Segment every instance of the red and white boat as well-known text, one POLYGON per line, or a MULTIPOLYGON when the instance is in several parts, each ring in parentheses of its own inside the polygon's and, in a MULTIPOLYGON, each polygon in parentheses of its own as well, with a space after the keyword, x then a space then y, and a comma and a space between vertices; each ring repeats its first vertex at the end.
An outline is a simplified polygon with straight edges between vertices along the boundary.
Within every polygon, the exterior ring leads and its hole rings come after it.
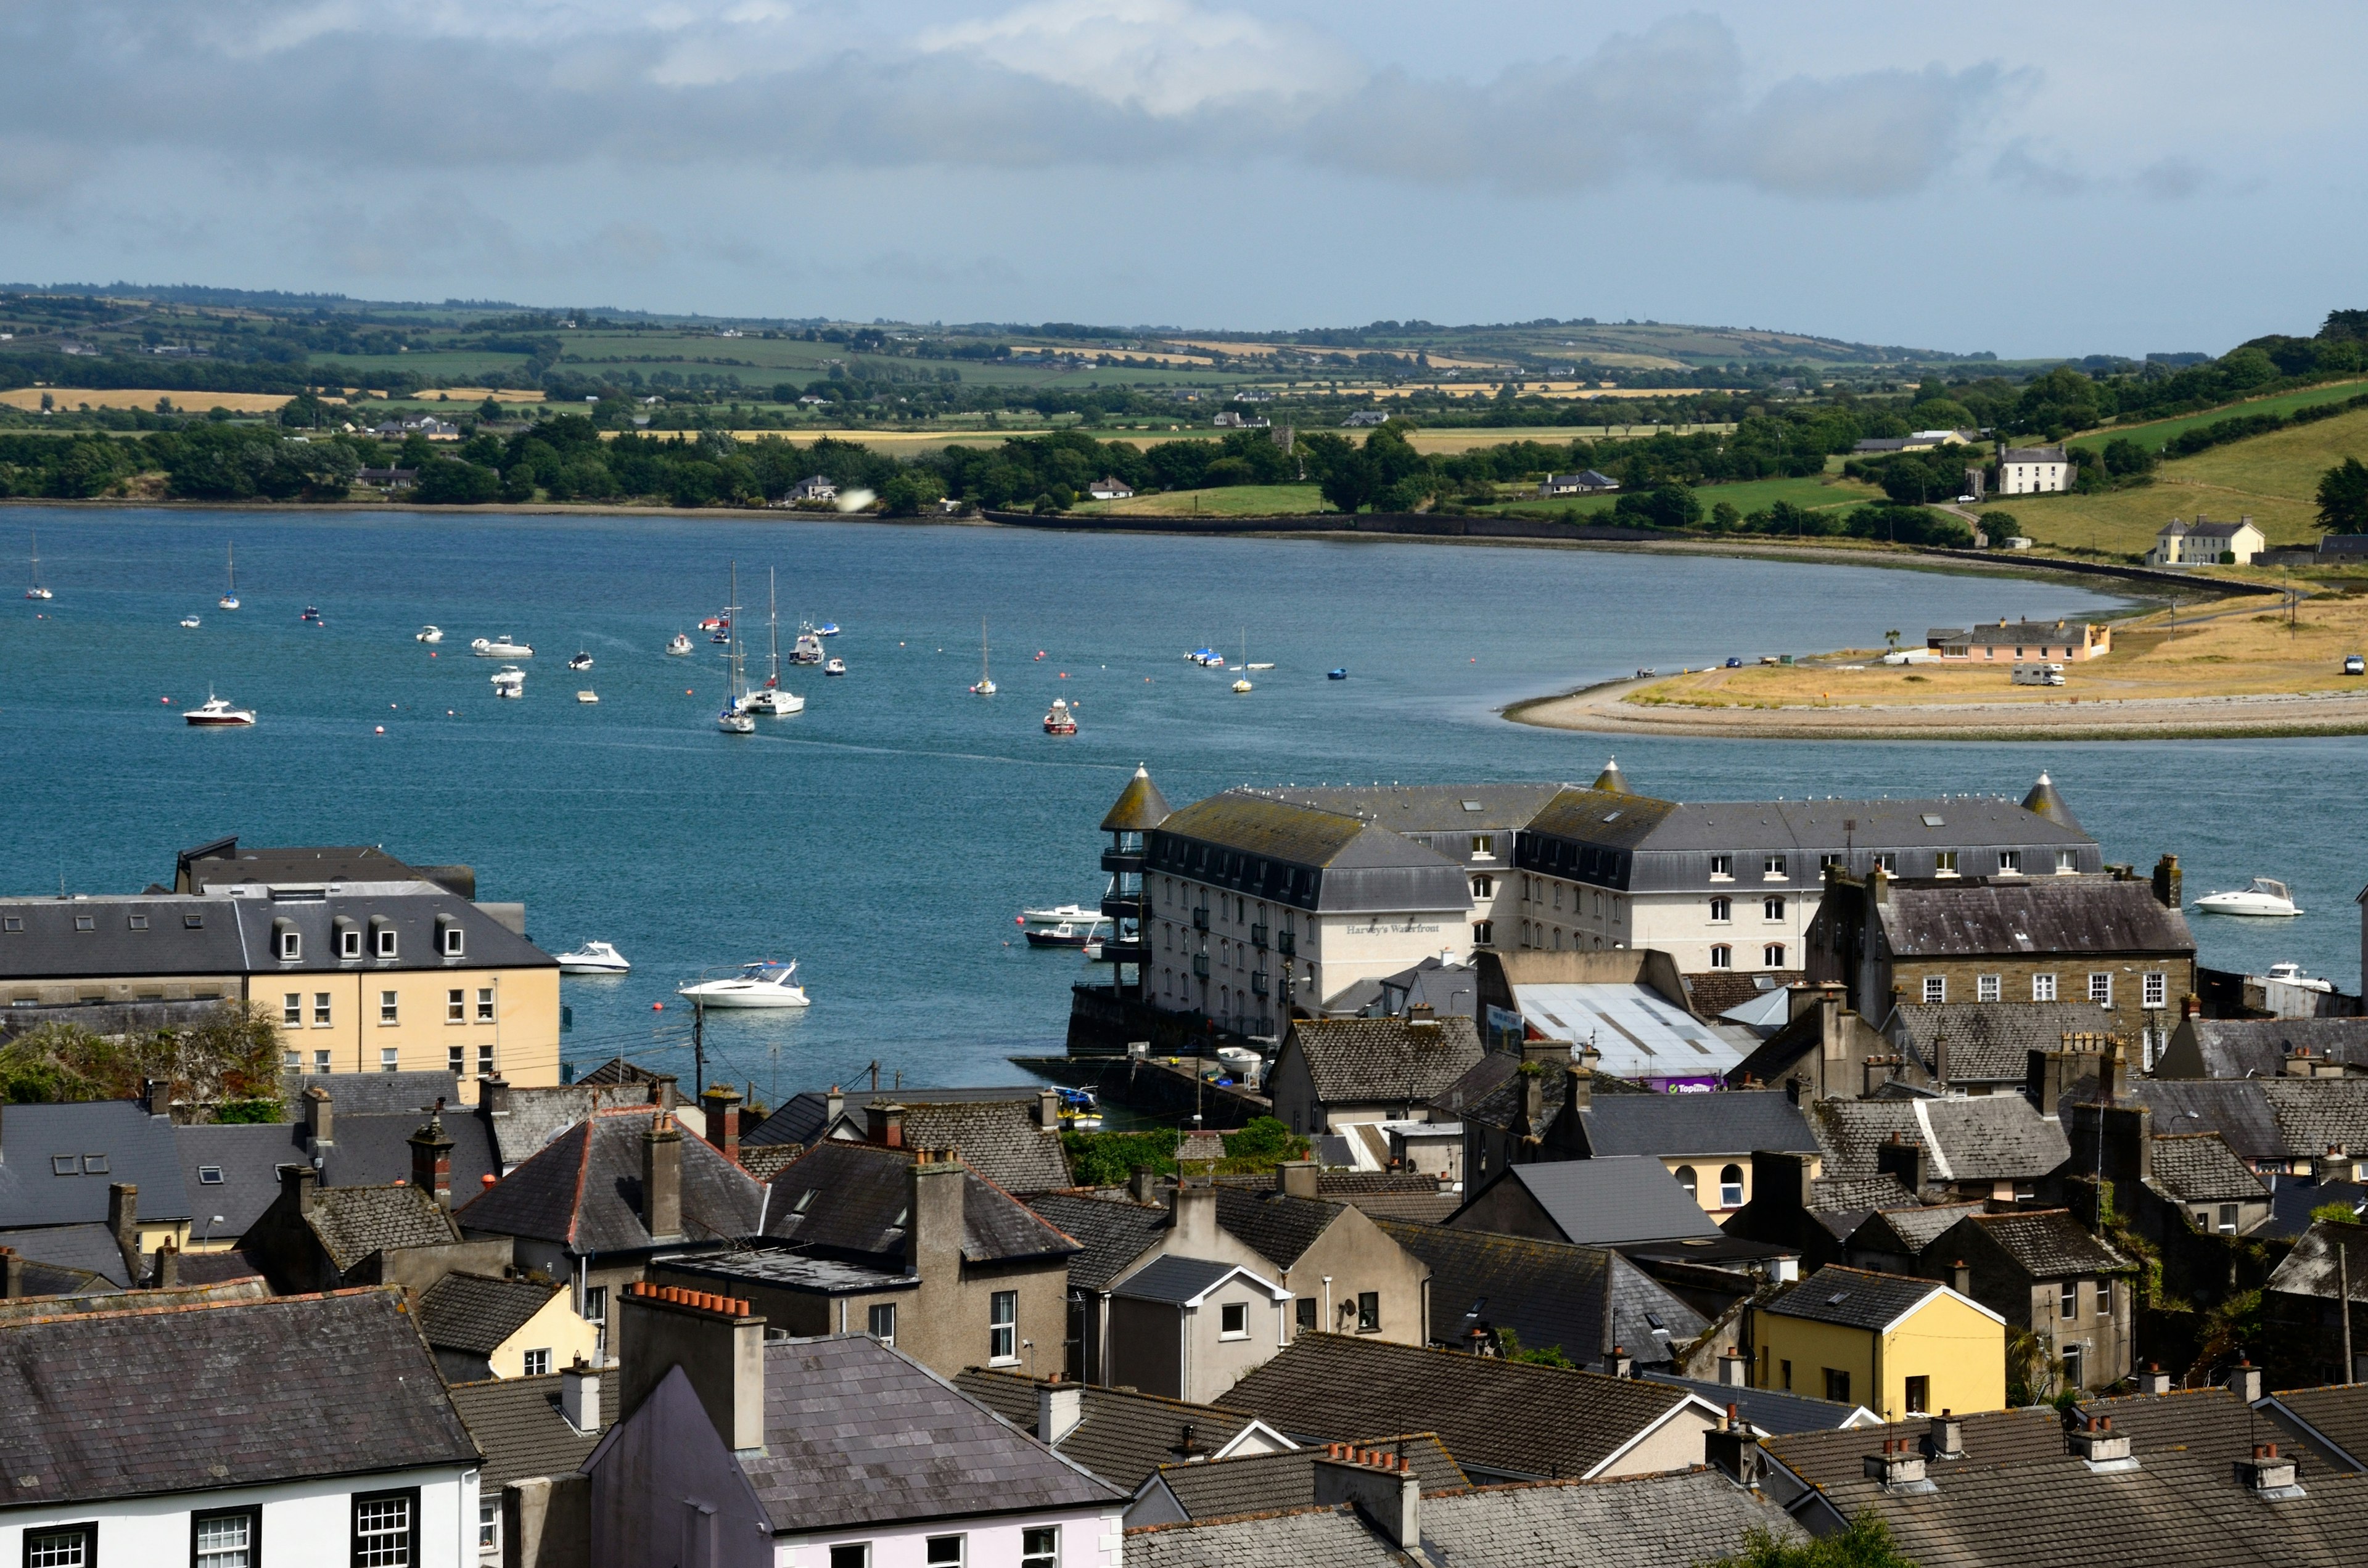
POLYGON ((1055 699, 1042 720, 1042 728, 1047 734, 1072 735, 1077 733, 1078 727, 1072 709, 1064 699, 1055 699))

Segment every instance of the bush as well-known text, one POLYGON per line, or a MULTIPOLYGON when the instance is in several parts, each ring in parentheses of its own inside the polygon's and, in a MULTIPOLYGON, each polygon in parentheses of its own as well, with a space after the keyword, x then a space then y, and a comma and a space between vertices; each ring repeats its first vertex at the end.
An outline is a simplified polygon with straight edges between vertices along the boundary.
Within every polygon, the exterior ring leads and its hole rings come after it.
POLYGON ((432 505, 458 505, 487 503, 500 498, 501 477, 495 471, 472 463, 438 457, 421 466, 411 494, 416 502, 432 505))
POLYGON ((1680 528, 1694 526, 1702 517, 1702 502, 1688 485, 1673 483, 1656 485, 1648 492, 1622 494, 1613 508, 1613 517, 1628 523, 1664 528, 1680 528))
POLYGON ((1073 1182, 1080 1186, 1112 1186, 1125 1183, 1137 1166, 1148 1166, 1162 1174, 1174 1174, 1177 1169, 1175 1153, 1182 1137, 1178 1131, 1170 1129, 1133 1132, 1064 1131, 1061 1135, 1064 1151, 1068 1159, 1073 1182))

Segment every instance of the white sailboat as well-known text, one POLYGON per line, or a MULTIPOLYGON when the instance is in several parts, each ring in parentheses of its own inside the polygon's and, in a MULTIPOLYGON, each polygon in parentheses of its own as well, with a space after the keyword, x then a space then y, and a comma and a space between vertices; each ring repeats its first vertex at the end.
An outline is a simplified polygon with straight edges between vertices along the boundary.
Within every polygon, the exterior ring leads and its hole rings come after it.
POLYGON ((986 621, 982 618, 982 679, 969 688, 973 695, 994 696, 997 688, 991 676, 986 621))
POLYGON ((237 610, 240 607, 240 601, 235 589, 234 557, 234 544, 226 542, 226 590, 218 601, 218 608, 226 610, 237 610))
MULTIPOLYGON (((1253 684, 1245 676, 1236 679, 1232 685, 1231 689, 1236 694, 1249 694, 1253 689, 1253 684)), ((1243 631, 1243 654, 1240 666, 1246 670, 1250 667, 1247 656, 1247 631, 1246 626, 1243 631)))
POLYGON ((803 711, 804 699, 780 686, 780 656, 778 631, 777 578, 773 569, 768 568, 768 626, 770 648, 768 676, 762 688, 749 694, 744 705, 746 710, 775 716, 785 716, 803 711))
POLYGON ((35 531, 31 536, 31 547, 29 584, 25 595, 26 599, 45 601, 52 599, 53 594, 41 583, 38 550, 38 535, 35 531))
POLYGON ((735 561, 731 566, 730 585, 730 602, 725 612, 728 622, 730 685, 725 702, 715 718, 719 730, 729 734, 749 734, 755 731, 754 720, 745 710, 748 696, 746 687, 744 660, 737 630, 740 615, 736 591, 736 564, 735 561))

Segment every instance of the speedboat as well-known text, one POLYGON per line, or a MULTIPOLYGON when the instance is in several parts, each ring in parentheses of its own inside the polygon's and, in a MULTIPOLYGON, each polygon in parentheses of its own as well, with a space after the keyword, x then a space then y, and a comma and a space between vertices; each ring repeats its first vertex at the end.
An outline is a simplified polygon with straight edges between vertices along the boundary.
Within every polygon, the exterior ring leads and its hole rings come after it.
POLYGON ((1328 680, 1340 681, 1348 678, 1348 673, 1345 668, 1335 668, 1327 672, 1326 677, 1328 680))
POLYGON ((2265 979, 2271 982, 2281 983, 2298 988, 2322 993, 2331 993, 2333 989, 2331 982, 2326 979, 2305 976, 2301 964, 2288 961, 2271 964, 2267 969, 2265 979))
POLYGON ((257 717, 253 710, 237 709, 210 691, 209 699, 199 708, 185 710, 185 722, 193 727, 222 728, 253 726, 257 717))
POLYGON ((611 943, 592 939, 575 950, 555 955, 562 974, 622 974, 630 971, 631 964, 611 943))
POLYGON ((495 698, 509 699, 522 699, 525 673, 513 666, 507 665, 491 676, 490 680, 495 698))
POLYGON ((1022 910, 1020 917, 1023 923, 1032 925, 1053 926, 1070 922, 1088 921, 1099 918, 1099 912, 1071 902, 1064 905, 1022 910))
POLYGON ((533 651, 530 645, 517 642, 505 634, 494 639, 479 638, 472 641, 471 647, 473 653, 481 657, 528 658, 532 656, 533 651))
POLYGON ((572 670, 581 671, 591 668, 594 664, 594 657, 587 652, 580 651, 567 661, 567 667, 572 670))
POLYGON ((576 691, 575 698, 579 704, 596 705, 600 701, 596 690, 586 688, 576 691))
POLYGON ((802 985, 795 983, 796 964, 762 961, 747 964, 733 976, 686 983, 677 987, 677 994, 701 1006, 723 1008, 775 1008, 805 1007, 811 1003, 802 985))
POLYGON ((1094 940, 1100 926, 1109 924, 1104 917, 1089 916, 1087 922, 1083 924, 1065 921, 1049 928, 1030 928, 1025 932, 1025 938, 1030 947, 1063 947, 1083 949, 1094 940))
POLYGON ((1058 735, 1072 735, 1077 733, 1077 726, 1073 710, 1064 699, 1055 699, 1042 720, 1042 727, 1045 733, 1058 735))
POLYGON ((199 616, 192 614, 183 617, 179 623, 184 629, 198 629, 201 623, 199 616))
POLYGON ((2245 916, 2283 917, 2295 916, 2304 913, 2293 901, 2287 884, 2269 878, 2255 878, 2246 890, 2211 893, 2195 901, 2192 907, 2200 912, 2245 916))
POLYGON ((823 668, 823 672, 825 676, 844 676, 848 672, 844 659, 834 657, 827 660, 823 668))
POLYGON ((699 623, 700 630, 712 631, 723 629, 729 625, 728 616, 718 615, 702 619, 699 623))
POLYGON ((433 644, 440 642, 444 635, 439 627, 433 624, 427 624, 415 636, 415 641, 421 643, 433 644))
POLYGON ((677 633, 666 645, 666 652, 669 656, 686 656, 693 653, 693 645, 687 634, 677 633))
POLYGON ((814 665, 823 664, 825 657, 818 633, 810 624, 802 624, 793 644, 790 658, 793 664, 803 665, 814 665))
POLYGON ((1081 1131, 1095 1130, 1101 1127, 1102 1119, 1096 1096, 1091 1090, 1078 1087, 1060 1087, 1055 1090, 1058 1096, 1057 1116, 1064 1127, 1081 1131))
POLYGON ((324 624, 322 615, 316 607, 308 605, 300 615, 300 621, 318 625, 324 624))
POLYGON ((840 627, 835 621, 824 623, 813 629, 817 637, 833 637, 840 634, 840 627))

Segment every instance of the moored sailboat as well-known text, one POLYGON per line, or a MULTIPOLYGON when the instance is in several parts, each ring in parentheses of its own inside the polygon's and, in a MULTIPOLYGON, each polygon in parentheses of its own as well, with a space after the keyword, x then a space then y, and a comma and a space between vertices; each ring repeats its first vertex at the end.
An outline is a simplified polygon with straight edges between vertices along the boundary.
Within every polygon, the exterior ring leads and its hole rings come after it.
POLYGON ((748 695, 743 706, 749 711, 775 716, 785 716, 803 711, 804 699, 780 686, 780 655, 778 632, 779 629, 776 573, 768 567, 768 627, 770 646, 768 675, 763 687, 748 695))

